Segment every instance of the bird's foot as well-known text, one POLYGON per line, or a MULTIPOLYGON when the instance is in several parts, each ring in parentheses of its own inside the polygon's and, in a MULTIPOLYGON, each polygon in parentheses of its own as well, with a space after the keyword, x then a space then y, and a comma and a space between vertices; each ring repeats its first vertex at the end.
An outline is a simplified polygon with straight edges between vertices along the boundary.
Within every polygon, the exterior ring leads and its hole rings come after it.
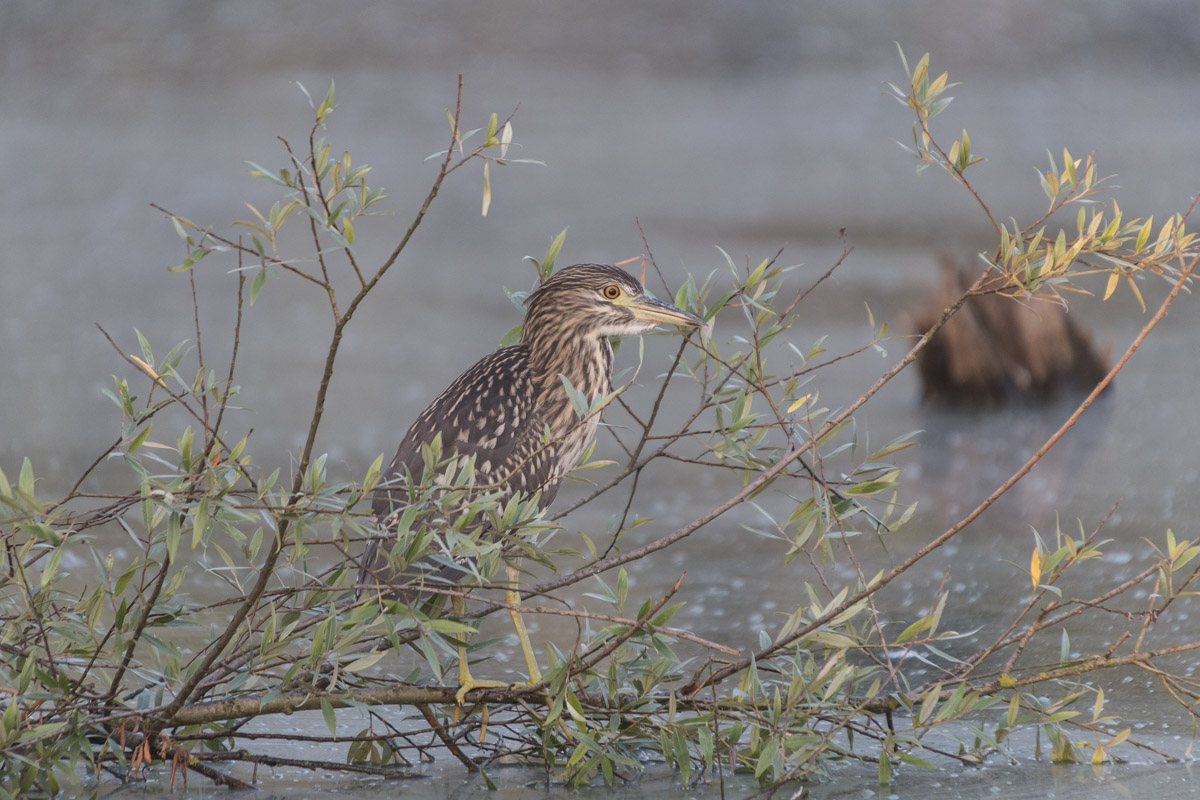
POLYGON ((501 681, 489 680, 477 680, 473 678, 467 680, 462 682, 455 695, 457 705, 460 706, 464 705, 467 694, 476 689, 487 689, 491 688, 496 689, 511 688, 513 684, 501 681))

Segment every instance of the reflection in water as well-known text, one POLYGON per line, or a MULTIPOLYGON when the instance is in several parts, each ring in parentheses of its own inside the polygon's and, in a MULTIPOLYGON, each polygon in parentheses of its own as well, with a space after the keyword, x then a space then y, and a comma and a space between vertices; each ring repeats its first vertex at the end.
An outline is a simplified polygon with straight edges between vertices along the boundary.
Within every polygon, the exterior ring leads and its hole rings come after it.
MULTIPOLYGON (((971 511, 1022 466, 1042 446, 1076 408, 1076 403, 1066 401, 1050 406, 1019 406, 993 411, 954 411, 929 407, 921 411, 922 434, 917 479, 934 526, 944 530, 971 511)), ((1107 430, 1114 403, 1110 392, 1099 399, 1029 473, 987 511, 988 523, 1009 529, 1032 526, 1039 529, 1060 510, 1107 430)))
MULTIPOLYGON (((1056 549, 1055 529, 1078 539, 1082 527, 1089 531, 1111 510, 1111 505, 1083 507, 1072 500, 1088 481, 1088 468, 1109 437, 1116 394, 1103 395, 1034 467, 955 538, 907 572, 884 603, 896 620, 910 620, 926 611, 937 599, 935 588, 944 584, 951 597, 944 618, 945 630, 979 631, 974 637, 945 643, 946 652, 966 656, 1010 623, 1016 611, 1031 598, 1028 568, 1036 531, 1051 550, 1056 549)), ((957 412, 924 407, 919 414, 924 431, 916 464, 906 472, 922 509, 908 526, 887 540, 897 562, 961 520, 1011 477, 1053 435, 1077 406, 1072 398, 1050 406, 1022 406, 987 412, 957 412)), ((1064 579, 1065 591, 1083 596, 1087 586, 1075 583, 1085 577, 1096 585, 1120 582, 1130 560, 1118 552, 1114 558, 1094 561, 1064 579)), ((1110 621, 1099 616, 1071 629, 1080 644, 1095 638, 1108 642, 1110 621)), ((1053 660, 1057 655, 1058 640, 1052 636, 1043 640, 1036 651, 1053 660)), ((1116 531, 1107 528, 1101 538, 1111 538, 1116 531)))

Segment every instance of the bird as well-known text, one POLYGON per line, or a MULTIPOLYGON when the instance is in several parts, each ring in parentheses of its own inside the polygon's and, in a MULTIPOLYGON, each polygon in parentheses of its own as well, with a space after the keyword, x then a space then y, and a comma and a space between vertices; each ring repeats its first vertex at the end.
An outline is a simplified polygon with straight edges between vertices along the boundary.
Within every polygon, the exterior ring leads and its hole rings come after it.
MULTIPOLYGON (((438 479, 425 473, 430 448, 446 457, 441 463, 459 469, 474 467, 474 484, 495 489, 501 506, 513 496, 533 501, 539 510, 551 506, 563 477, 573 469, 595 438, 600 412, 581 413, 580 405, 609 392, 614 355, 609 337, 639 334, 665 324, 688 330, 708 327, 702 318, 649 296, 636 278, 620 267, 600 264, 579 264, 559 269, 529 295, 519 343, 495 350, 460 375, 419 414, 404 436, 373 497, 372 511, 376 519, 394 527, 410 500, 416 481, 438 479)), ((444 602, 445 589, 454 589, 452 601, 456 613, 463 611, 463 585, 472 573, 467 565, 428 555, 397 568, 397 557, 389 561, 377 539, 369 545, 361 560, 360 589, 374 588, 380 598, 431 608, 444 602)), ((526 662, 530 686, 541 682, 541 675, 519 612, 518 569, 506 560, 508 584, 506 600, 526 662)), ((464 645, 458 647, 459 706, 473 688, 503 687, 510 684, 475 679, 470 673, 464 645)), ((483 534, 493 541, 503 532, 488 530, 483 534)))

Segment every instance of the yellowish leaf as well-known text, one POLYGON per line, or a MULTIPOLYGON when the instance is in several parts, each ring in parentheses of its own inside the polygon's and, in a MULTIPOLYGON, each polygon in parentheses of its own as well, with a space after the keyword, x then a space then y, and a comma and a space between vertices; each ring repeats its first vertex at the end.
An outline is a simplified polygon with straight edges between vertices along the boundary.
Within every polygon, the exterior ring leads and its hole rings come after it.
POLYGON ((812 396, 811 393, 803 396, 794 401, 787 409, 787 413, 791 413, 793 412, 809 401, 812 396))
POLYGON ((1127 281, 1131 289, 1138 300, 1141 307, 1142 312, 1146 313, 1146 305, 1138 287, 1132 276, 1127 276, 1127 281))
POLYGON ((148 375, 153 378, 156 383, 165 386, 165 384, 156 371, 148 364, 140 358, 132 354, 128 357, 133 361, 148 375))
POLYGON ((1110 748, 1122 743, 1130 736, 1131 729, 1127 727, 1114 736, 1105 746, 1110 748))
POLYGON ((1135 251, 1141 251, 1145 245, 1150 233, 1153 222, 1153 216, 1149 216, 1145 221, 1138 233, 1136 238, 1134 247, 1135 251))
POLYGON ((1117 286, 1117 283, 1121 281, 1121 272, 1112 272, 1109 276, 1109 282, 1104 285, 1104 299, 1108 300, 1116 290, 1117 286))
POLYGON ((513 129, 510 122, 506 122, 501 131, 500 143, 501 149, 500 157, 505 158, 513 137, 513 129))
POLYGON ((485 162, 483 170, 483 187, 482 210, 482 216, 487 216, 491 201, 490 176, 490 162, 485 162))

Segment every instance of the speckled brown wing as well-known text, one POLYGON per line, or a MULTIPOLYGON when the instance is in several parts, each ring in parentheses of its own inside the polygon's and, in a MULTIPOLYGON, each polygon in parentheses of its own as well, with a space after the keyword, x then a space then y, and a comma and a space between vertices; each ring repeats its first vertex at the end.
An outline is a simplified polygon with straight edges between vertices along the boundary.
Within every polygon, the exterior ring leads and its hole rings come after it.
MULTIPOLYGON (((539 410, 526 346, 516 345, 503 348, 485 357, 460 376, 419 415, 405 435, 384 476, 388 487, 376 490, 372 510, 380 521, 404 507, 408 497, 408 481, 421 479, 424 468, 421 449, 440 433, 444 458, 452 454, 475 455, 476 481, 482 485, 506 483, 509 492, 521 491, 531 493, 547 487, 551 495, 543 494, 542 505, 549 504, 556 485, 545 487, 552 478, 552 445, 546 446, 541 435, 544 427, 539 410)), ((460 582, 467 572, 431 558, 413 565, 401 575, 389 574, 382 556, 373 545, 364 556, 364 583, 384 582, 393 585, 393 595, 414 603, 421 595, 419 583, 438 582, 445 585, 460 582)))
POLYGON ((499 350, 482 359, 453 382, 417 418, 407 432, 385 474, 394 488, 378 490, 375 496, 373 510, 381 519, 393 510, 393 504, 405 501, 408 476, 420 480, 424 468, 420 449, 440 434, 444 457, 456 454, 476 456, 476 476, 482 485, 510 481, 510 490, 535 491, 551 477, 547 469, 533 470, 534 462, 548 463, 549 459, 526 459, 542 448, 540 415, 537 409, 532 375, 529 370, 527 347, 514 345, 499 350))

